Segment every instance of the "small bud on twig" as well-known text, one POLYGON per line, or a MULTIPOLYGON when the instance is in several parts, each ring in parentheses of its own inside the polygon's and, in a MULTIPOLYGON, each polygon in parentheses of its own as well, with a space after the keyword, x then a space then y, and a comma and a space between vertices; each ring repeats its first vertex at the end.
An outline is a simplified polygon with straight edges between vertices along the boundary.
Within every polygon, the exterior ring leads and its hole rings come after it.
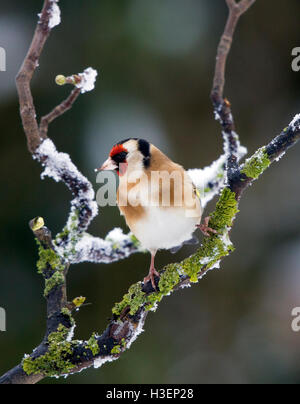
POLYGON ((76 74, 70 75, 72 76, 57 75, 55 79, 56 84, 61 86, 67 84, 71 84, 75 86, 81 90, 81 93, 84 93, 90 91, 94 89, 95 85, 96 78, 98 74, 96 70, 90 67, 86 69, 85 69, 83 73, 76 74))
POLYGON ((36 231, 40 229, 44 226, 45 222, 44 224, 44 219, 41 217, 37 217, 33 219, 30 223, 31 230, 35 232, 36 231))
POLYGON ((83 306, 81 305, 85 302, 86 298, 87 297, 79 296, 81 297, 76 297, 72 302, 75 306, 75 307, 79 308, 77 307, 83 306))
POLYGON ((66 84, 67 80, 66 82, 66 77, 63 75, 57 75, 55 79, 56 84, 61 86, 66 84))

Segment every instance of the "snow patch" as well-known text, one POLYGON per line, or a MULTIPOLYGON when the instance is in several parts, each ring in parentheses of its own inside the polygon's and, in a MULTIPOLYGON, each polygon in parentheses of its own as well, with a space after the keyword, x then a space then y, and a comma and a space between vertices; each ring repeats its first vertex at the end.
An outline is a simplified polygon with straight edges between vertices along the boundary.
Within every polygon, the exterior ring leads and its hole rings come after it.
POLYGON ((107 362, 111 362, 119 358, 116 357, 108 356, 105 357, 100 357, 94 360, 94 368, 96 369, 100 368, 103 364, 107 362))
MULTIPOLYGON (((219 192, 224 186, 226 182, 225 167, 226 162, 228 158, 229 149, 228 149, 226 141, 224 145, 225 152, 226 153, 222 155, 215 161, 209 166, 205 167, 202 169, 191 169, 187 171, 193 183, 200 193, 200 197, 202 208, 205 208, 208 202, 212 200, 219 192)), ((239 162, 247 153, 247 149, 241 145, 237 138, 237 143, 238 147, 236 155, 239 162)))
POLYGON ((70 261, 72 263, 86 262, 103 263, 110 263, 128 257, 132 252, 142 251, 133 245, 131 238, 131 233, 124 235, 121 229, 117 228, 109 232, 105 240, 98 237, 95 237, 87 233, 83 233, 82 236, 75 246, 76 254, 70 261))
POLYGON ((284 151, 275 159, 277 163, 278 161, 279 163, 279 161, 286 153, 286 151, 284 151))
POLYGON ((86 93, 84 92, 92 91, 95 87, 95 83, 98 72, 94 69, 90 67, 86 69, 85 68, 84 72, 79 74, 81 81, 80 83, 76 84, 76 87, 81 89, 81 93, 86 93))
POLYGON ((225 232, 225 233, 218 237, 222 240, 222 241, 226 249, 227 248, 229 247, 232 246, 232 243, 229 237, 229 234, 230 228, 227 228, 225 232))
POLYGON ((70 330, 66 339, 67 342, 71 342, 74 336, 74 331, 76 327, 76 324, 74 324, 70 329, 70 330))
POLYGON ((145 312, 139 321, 139 322, 137 326, 133 331, 132 336, 130 340, 127 345, 127 349, 129 349, 132 344, 138 337, 143 331, 144 333, 143 325, 144 327, 144 320, 146 316, 146 314, 145 312))
POLYGON ((299 129, 300 123, 300 114, 299 114, 295 115, 295 116, 289 125, 292 129, 293 130, 299 129), (295 124, 299 123, 298 124, 298 125, 295 124))
POLYGON ((189 283, 185 283, 181 285, 180 284, 180 289, 189 288, 191 287, 191 284, 189 283))
POLYGON ((52 0, 52 4, 50 12, 49 24, 48 25, 50 29, 51 29, 60 24, 61 20, 61 12, 59 7, 57 3, 59 1, 57 0, 52 0))
POLYGON ((211 266, 210 269, 210 270, 215 269, 219 269, 220 267, 220 260, 218 261, 211 266))
POLYGON ((121 244, 125 242, 128 242, 128 235, 125 235, 122 230, 121 228, 115 228, 109 232, 106 237, 106 240, 110 241, 114 243, 121 244))

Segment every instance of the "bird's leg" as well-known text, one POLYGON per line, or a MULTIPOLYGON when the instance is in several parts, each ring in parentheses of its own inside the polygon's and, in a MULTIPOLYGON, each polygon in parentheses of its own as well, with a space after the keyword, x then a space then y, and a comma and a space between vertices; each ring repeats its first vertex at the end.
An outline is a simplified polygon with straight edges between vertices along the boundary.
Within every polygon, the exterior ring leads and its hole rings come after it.
POLYGON ((155 280, 155 276, 160 277, 160 275, 156 270, 154 264, 155 256, 156 252, 152 253, 151 251, 151 262, 148 275, 144 278, 144 284, 145 284, 150 280, 151 280, 152 288, 156 290, 155 280))
POLYGON ((210 218, 210 216, 206 217, 205 217, 202 224, 200 224, 195 226, 200 229, 202 233, 206 236, 210 236, 209 232, 213 233, 214 234, 218 234, 218 232, 210 227, 208 226, 210 218))

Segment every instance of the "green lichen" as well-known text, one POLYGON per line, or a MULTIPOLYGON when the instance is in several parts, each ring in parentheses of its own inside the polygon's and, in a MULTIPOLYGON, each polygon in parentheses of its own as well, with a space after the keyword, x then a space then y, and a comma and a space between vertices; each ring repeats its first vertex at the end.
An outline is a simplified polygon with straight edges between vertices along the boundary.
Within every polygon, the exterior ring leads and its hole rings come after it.
POLYGON ((65 282, 65 278, 63 273, 57 271, 48 279, 45 280, 45 284, 44 295, 45 297, 49 295, 50 291, 56 286, 63 284, 65 282))
POLYGON ((112 348, 111 353, 111 354, 115 354, 116 355, 120 353, 121 351, 121 347, 120 345, 116 345, 112 348))
POLYGON ((53 249, 49 248, 50 249, 45 249, 40 242, 36 239, 36 241, 38 245, 38 250, 39 258, 37 262, 37 265, 38 273, 42 274, 45 269, 49 266, 50 266, 53 271, 63 271, 64 267, 59 256, 53 249))
POLYGON ((147 304, 145 307, 146 312, 147 311, 150 310, 154 308, 156 304, 160 302, 163 296, 160 292, 157 291, 148 295, 145 301, 147 304))
POLYGON ((72 343, 66 341, 69 331, 70 330, 61 324, 60 324, 56 332, 51 333, 48 337, 48 349, 45 354, 35 358, 28 356, 23 359, 22 366, 24 371, 27 375, 36 374, 42 374, 46 376, 54 376, 60 374, 66 374, 75 367, 68 358, 72 353, 72 343))
POLYGON ((227 228, 231 227, 233 220, 238 212, 239 212, 238 208, 238 204, 235 198, 235 193, 228 188, 224 188, 221 193, 214 212, 210 216, 209 226, 218 231, 219 232, 223 232, 227 230, 227 228))
POLYGON ((90 339, 87 341, 86 348, 91 350, 91 351, 94 357, 95 356, 100 352, 100 350, 97 339, 97 334, 93 333, 90 339))
POLYGON ((248 177, 250 178, 257 179, 269 166, 271 162, 270 161, 266 152, 266 148, 264 147, 258 150, 252 157, 246 160, 244 165, 241 171, 243 173, 248 177))
POLYGON ((65 280, 64 277, 64 270, 65 266, 61 258, 53 249, 49 248, 48 249, 44 248, 42 244, 36 239, 38 246, 38 250, 39 258, 37 262, 37 267, 38 273, 43 274, 47 273, 47 277, 45 281, 45 285, 44 296, 47 296, 52 289, 57 285, 63 284, 65 280))
POLYGON ((150 310, 154 307, 156 303, 160 302, 162 298, 172 292, 174 288, 180 281, 180 276, 178 272, 177 264, 170 264, 165 267, 163 274, 161 274, 158 286, 159 287, 159 291, 153 293, 147 296, 146 303, 147 303, 146 310, 150 310))
POLYGON ((200 249, 193 255, 180 263, 180 267, 182 272, 189 277, 191 282, 194 283, 198 282, 198 277, 200 273, 201 268, 205 267, 205 270, 209 269, 215 264, 222 258, 229 254, 229 252, 234 250, 232 243, 228 244, 223 241, 221 236, 213 236, 210 238, 206 238, 203 243, 200 249))
POLYGON ((141 290, 141 283, 139 282, 131 286, 127 294, 123 295, 123 299, 120 303, 116 303, 112 311, 116 315, 120 315, 124 308, 128 306, 130 307, 129 315, 134 315, 138 310, 138 309, 144 305, 146 306, 146 310, 152 309, 157 302, 161 301, 162 298, 172 292, 174 288, 178 283, 180 281, 180 277, 177 269, 176 264, 169 264, 164 270, 160 277, 159 284, 158 283, 159 290, 151 294, 147 295, 141 290))
POLYGON ((210 268, 215 264, 223 257, 229 254, 234 248, 226 236, 228 230, 232 225, 233 221, 238 210, 238 204, 235 198, 235 193, 228 188, 224 188, 216 205, 216 209, 210 216, 209 226, 218 231, 218 234, 213 235, 204 239, 201 246, 195 254, 180 263, 180 270, 186 275, 190 277, 191 282, 197 282, 198 280, 199 271, 204 265, 206 270, 210 268))
POLYGON ((177 285, 180 279, 180 278, 176 265, 172 264, 165 266, 165 270, 160 277, 159 284, 159 290, 161 295, 166 295, 171 292, 175 285, 177 285))
POLYGON ((119 303, 116 303, 112 311, 115 315, 119 315, 123 310, 125 307, 130 306, 130 314, 133 316, 145 301, 145 294, 141 289, 141 282, 138 282, 130 287, 128 291, 128 293, 123 296, 123 300, 119 303))

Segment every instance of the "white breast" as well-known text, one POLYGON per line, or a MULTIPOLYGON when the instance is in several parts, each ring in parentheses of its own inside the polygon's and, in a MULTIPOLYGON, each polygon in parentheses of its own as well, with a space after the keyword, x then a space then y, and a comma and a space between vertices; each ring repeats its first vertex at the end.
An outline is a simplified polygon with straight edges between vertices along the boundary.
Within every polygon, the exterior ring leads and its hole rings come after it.
POLYGON ((184 208, 174 208, 148 207, 146 215, 135 224, 133 231, 135 235, 140 241, 144 248, 154 252, 159 249, 169 249, 179 245, 192 237, 192 235, 196 228, 196 224, 200 224, 200 211, 198 216, 188 217, 187 212, 184 208))

